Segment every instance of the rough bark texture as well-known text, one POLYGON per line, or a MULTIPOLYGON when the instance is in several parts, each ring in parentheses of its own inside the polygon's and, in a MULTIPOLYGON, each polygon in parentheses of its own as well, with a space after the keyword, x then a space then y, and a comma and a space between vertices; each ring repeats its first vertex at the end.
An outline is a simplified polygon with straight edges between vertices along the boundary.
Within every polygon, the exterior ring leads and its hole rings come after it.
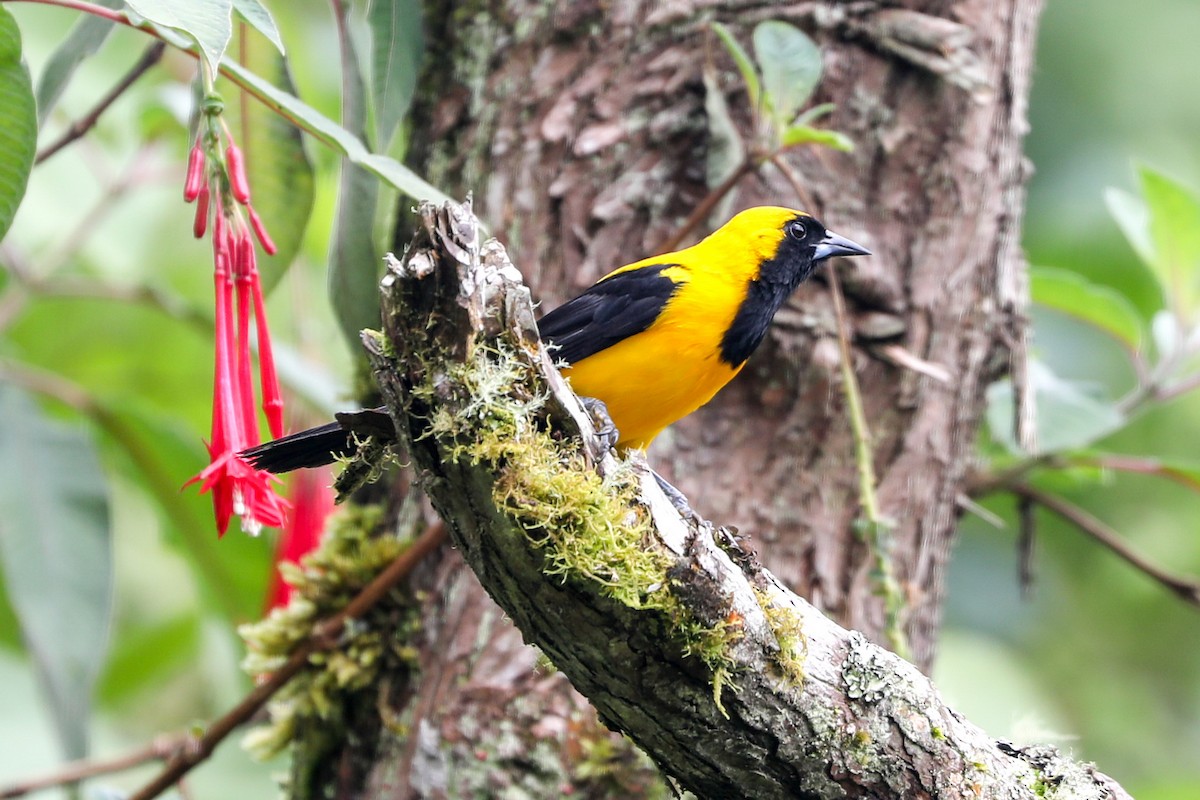
MULTIPOLYGON (((897 3, 631 2, 493 0, 477 3, 433 2, 427 12, 427 60, 412 118, 410 164, 446 192, 475 195, 477 212, 508 247, 537 298, 551 308, 615 266, 652 254, 708 192, 705 167, 709 146, 702 67, 711 62, 737 123, 750 135, 746 95, 732 63, 706 24, 719 19, 745 44, 756 21, 784 18, 811 33, 825 53, 825 76, 813 101, 838 103, 827 125, 847 133, 857 145, 852 155, 805 148, 785 158, 803 182, 803 199, 773 166, 747 177, 733 194, 735 207, 764 203, 802 206, 878 255, 839 266, 849 298, 857 344, 855 367, 867 405, 883 512, 896 521, 893 564, 910 603, 904 622, 917 665, 927 669, 935 651, 945 568, 987 384, 1022 338, 1023 272, 1018 243, 1026 171, 1020 148, 1039 0, 907 0, 897 3), (883 345, 895 345, 950 374, 945 383, 887 360, 883 345)), ((799 290, 748 367, 714 402, 658 439, 648 460, 684 491, 700 514, 740 528, 779 580, 843 625, 882 642, 883 608, 869 581, 871 557, 853 530, 861 510, 827 289, 816 281, 799 290)), ((517 786, 535 796, 641 796, 645 770, 619 739, 607 739, 561 675, 539 671, 537 657, 450 553, 428 568, 421 685, 400 709, 410 735, 348 744, 345 756, 371 772, 375 796, 439 797, 477 791, 490 796, 517 786)))
MULTIPOLYGON (((385 279, 384 337, 367 342, 382 391, 424 485, 466 560, 499 605, 595 705, 607 725, 627 733, 685 788, 704 798, 1036 798, 1128 797, 1114 781, 1047 748, 1020 750, 992 739, 945 706, 926 677, 907 662, 834 623, 777 581, 723 529, 677 514, 640 458, 622 463, 596 441, 590 421, 538 342, 528 293, 497 243, 481 244, 467 208, 422 209, 429 234, 385 279), (663 566, 662 576, 638 572, 626 556, 612 557, 600 571, 587 559, 597 529, 620 531, 607 548, 631 549, 663 566), (597 485, 602 474, 619 502, 601 508, 562 478, 565 473, 597 485), (708 655, 687 654, 700 641, 708 655)), ((439 763, 424 772, 449 785, 443 749, 429 751, 439 763)), ((491 665, 501 677, 506 665, 491 665)))
MULTIPOLYGON (((749 135, 748 102, 728 56, 705 27, 708 19, 722 20, 745 42, 757 20, 789 19, 814 34, 826 54, 826 73, 815 99, 839 104, 828 125, 848 134, 858 146, 852 155, 807 148, 787 156, 809 195, 803 201, 772 166, 742 182, 732 201, 739 207, 762 203, 805 205, 834 229, 872 248, 877 256, 842 265, 863 345, 882 331, 912 354, 949 370, 947 384, 889 363, 866 345, 856 365, 871 423, 883 511, 896 520, 895 567, 911 598, 907 627, 918 665, 931 663, 943 592, 942 577, 988 378, 1020 304, 1018 237, 1025 172, 1020 150, 1037 2, 927 2, 884 6, 874 3, 503 3, 433 12, 430 39, 439 45, 424 79, 410 162, 436 184, 454 193, 474 192, 479 213, 505 241, 538 299, 551 307, 622 263, 652 254, 704 195, 708 138, 701 69, 707 59, 720 68, 729 104, 749 135)), ((672 428, 650 451, 651 462, 693 499, 698 512, 760 534, 762 557, 781 579, 843 623, 880 641, 884 613, 868 581, 869 555, 853 531, 860 513, 852 440, 841 394, 829 301, 823 285, 803 286, 741 377, 705 409, 672 428)))

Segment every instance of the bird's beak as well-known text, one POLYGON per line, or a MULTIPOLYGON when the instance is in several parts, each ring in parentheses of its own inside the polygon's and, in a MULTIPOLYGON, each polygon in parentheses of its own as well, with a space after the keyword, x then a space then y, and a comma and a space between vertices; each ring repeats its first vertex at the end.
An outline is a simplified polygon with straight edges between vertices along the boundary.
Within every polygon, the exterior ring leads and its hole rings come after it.
POLYGON ((833 232, 827 232, 826 236, 818 243, 814 249, 813 261, 820 261, 831 257, 838 256, 871 255, 871 251, 852 241, 833 232))

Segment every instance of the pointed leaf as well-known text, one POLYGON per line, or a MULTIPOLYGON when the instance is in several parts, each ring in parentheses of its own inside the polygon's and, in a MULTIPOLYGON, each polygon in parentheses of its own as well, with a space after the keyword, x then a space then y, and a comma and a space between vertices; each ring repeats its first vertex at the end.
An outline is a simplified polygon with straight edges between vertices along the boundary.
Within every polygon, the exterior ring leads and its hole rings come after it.
POLYGON ((781 146, 788 147, 811 143, 821 145, 845 152, 851 152, 854 148, 854 144, 846 135, 837 131, 813 128, 806 125, 798 124, 786 128, 781 138, 781 146))
MULTIPOLYGON (((1154 248, 1151 240, 1149 211, 1141 198, 1119 189, 1109 187, 1105 193, 1105 200, 1110 213, 1135 252, 1145 265, 1153 270, 1154 256, 1154 248)), ((1167 284, 1162 284, 1165 292, 1167 284)))
POLYGON ((128 631, 114 644, 114 651, 107 665, 97 691, 99 702, 103 705, 119 703, 145 691, 147 687, 167 679, 184 665, 195 662, 199 656, 201 619, 194 611, 155 624, 128 631))
POLYGON ((797 117, 792 126, 809 126, 820 118, 833 112, 836 108, 836 104, 829 102, 813 106, 808 109, 797 117))
MULTIPOLYGON (((314 169, 304 147, 300 130, 262 104, 248 100, 242 103, 231 103, 226 109, 244 153, 254 208, 258 211, 278 249, 274 256, 266 256, 260 249, 258 262, 265 291, 269 291, 287 271, 300 247, 314 202, 314 169)), ((287 60, 264 37, 247 32, 241 51, 244 65, 289 93, 295 91, 287 60)))
MULTIPOLYGON (((1042 363, 1030 360, 1030 378, 1033 383, 1037 413, 1037 440, 1040 453, 1051 453, 1083 447, 1113 432, 1125 424, 1126 418, 1113 402, 1087 394, 1080 385, 1062 379, 1055 375, 1042 363)), ((992 385, 987 392, 987 420, 992 437, 1016 454, 1022 452, 1013 434, 1013 401, 1011 381, 1005 379, 992 385)))
POLYGON ((424 180, 410 169, 393 158, 368 151, 362 140, 291 94, 276 87, 232 61, 225 61, 222 66, 224 71, 250 90, 261 100, 328 146, 335 149, 352 161, 393 186, 413 199, 446 202, 450 200, 449 196, 424 180))
POLYGON ((708 144, 706 166, 706 182, 710 189, 719 186, 735 172, 745 159, 745 150, 741 136, 731 117, 725 98, 711 66, 703 70, 703 80, 705 88, 705 109, 708 122, 708 144))
POLYGON ((112 459, 117 467, 127 470, 132 479, 150 496, 163 516, 168 542, 179 549, 206 589, 205 597, 231 620, 240 622, 261 612, 261 599, 270 571, 270 547, 262 538, 231 535, 219 541, 213 530, 211 500, 194 492, 181 491, 182 477, 192 473, 205 463, 203 448, 192 432, 182 428, 176 419, 167 417, 134 399, 123 397, 118 401, 99 402, 95 412, 98 423, 113 444, 112 459))
POLYGON ((11 602, 20 621, 22 632, 46 690, 66 755, 73 759, 86 755, 88 720, 93 687, 104 661, 112 612, 112 562, 107 487, 89 437, 80 430, 47 419, 33 400, 16 388, 0 386, 0 557, 11 602))
POLYGON ((127 4, 134 13, 153 23, 182 32, 197 44, 214 77, 232 35, 232 0, 127 0, 127 4))
POLYGON ((762 88, 758 74, 747 52, 742 47, 729 29, 721 23, 713 22, 711 27, 721 40, 734 60, 745 83, 748 93, 751 106, 757 114, 762 93, 762 88))
MULTIPOLYGON (((114 23, 99 16, 86 14, 81 16, 49 58, 38 80, 36 96, 39 122, 43 123, 57 102, 75 70, 82 62, 97 52, 113 29, 114 23)), ((109 8, 117 8, 124 4, 121 0, 100 0, 99 4, 109 8)))
MULTIPOLYGON (((338 321, 352 349, 357 347, 362 329, 379 326, 379 312, 377 283, 382 263, 374 243, 373 228, 378 196, 378 182, 364 169, 343 160, 332 240, 330 246, 328 280, 331 301, 338 321)), ((343 124, 348 130, 364 139, 368 119, 366 89, 353 39, 347 35, 341 46, 343 86, 343 124)), ((339 30, 346 32, 348 26, 342 25, 339 30)))
POLYGON ((1077 273, 1067 270, 1035 266, 1031 271, 1031 292, 1033 301, 1043 306, 1073 317, 1096 327, 1114 337, 1133 352, 1141 350, 1145 324, 1134 307, 1127 299, 1111 288, 1092 283, 1077 273))
POLYGON ((6 8, 0 7, 0 155, 0 241, 4 238, 11 225, 26 189, 36 150, 37 116, 30 75, 23 61, 20 34, 15 20, 6 8))
POLYGON ((1182 311, 1190 313, 1198 307, 1196 301, 1200 284, 1200 198, 1185 186, 1167 176, 1143 165, 1139 170, 1141 186, 1149 213, 1149 231, 1154 254, 1152 265, 1167 289, 1179 299, 1182 311))
POLYGON ((823 67, 821 52, 814 42, 798 28, 783 21, 765 21, 756 26, 753 35, 754 50, 762 74, 765 99, 778 129, 782 129, 792 121, 801 107, 808 101, 820 79, 823 67))
POLYGON ((378 191, 378 180, 359 166, 345 163, 340 178, 334 234, 330 247, 328 280, 331 301, 340 327, 352 346, 360 341, 360 331, 365 328, 377 328, 380 323, 378 299, 378 282, 382 261, 374 246, 373 221, 378 191))
POLYGON ((1151 320, 1151 332, 1158 358, 1160 362, 1170 359, 1176 355, 1184 343, 1184 339, 1179 320, 1173 312, 1164 309, 1155 313, 1151 320))
POLYGON ((233 7, 240 16, 274 45, 279 55, 284 56, 286 52, 282 39, 275 22, 268 9, 257 0, 233 0, 233 7))
POLYGON ((422 4, 417 0, 371 0, 367 18, 371 33, 371 92, 376 123, 376 140, 378 149, 385 150, 400 121, 408 110, 415 89, 424 47, 422 24, 422 4))

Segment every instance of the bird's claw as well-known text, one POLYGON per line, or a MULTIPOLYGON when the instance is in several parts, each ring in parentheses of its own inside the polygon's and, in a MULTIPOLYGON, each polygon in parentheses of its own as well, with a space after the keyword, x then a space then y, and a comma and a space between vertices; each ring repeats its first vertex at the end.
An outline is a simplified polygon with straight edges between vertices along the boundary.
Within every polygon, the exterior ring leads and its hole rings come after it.
POLYGON ((601 446, 601 452, 606 452, 614 448, 619 440, 619 433, 608 412, 607 407, 603 401, 592 397, 580 397, 580 401, 592 422, 595 431, 595 435, 601 446))
POLYGON ((675 508, 684 519, 701 522, 702 518, 692 509, 685 495, 655 471, 650 470, 659 486, 675 508))

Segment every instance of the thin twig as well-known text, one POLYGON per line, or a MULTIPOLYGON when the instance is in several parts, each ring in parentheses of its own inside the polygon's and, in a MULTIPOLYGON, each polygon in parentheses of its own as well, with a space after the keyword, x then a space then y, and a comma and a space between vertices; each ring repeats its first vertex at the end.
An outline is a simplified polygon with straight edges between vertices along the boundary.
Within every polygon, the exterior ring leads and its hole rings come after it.
POLYGON ((786 161, 781 152, 777 152, 770 156, 769 160, 780 172, 791 185, 802 205, 802 209, 814 213, 816 208, 815 201, 804 187, 799 176, 786 161))
POLYGON ((879 519, 880 515, 875 490, 876 481, 870 444, 870 434, 856 376, 854 372, 848 319, 839 279, 836 270, 829 266, 826 273, 836 320, 843 383, 849 419, 854 437, 860 487, 860 498, 866 517, 872 521, 879 519))
POLYGON ((747 175, 756 169, 759 162, 752 156, 748 155, 725 181, 710 191, 673 235, 659 245, 654 252, 663 253, 674 251, 683 241, 712 211, 715 206, 747 175))
POLYGON ((40 164, 71 143, 82 137, 96 124, 103 113, 148 70, 160 61, 165 51, 166 45, 162 40, 151 44, 145 51, 141 57, 111 90, 101 98, 92 110, 69 126, 60 138, 37 154, 34 164, 40 164))
POLYGON ((1128 563, 1188 603, 1200 607, 1200 581, 1175 575, 1157 566, 1132 549, 1114 529, 1082 509, 1055 495, 1043 491, 1027 483, 1018 483, 1008 488, 1017 496, 1033 501, 1053 512, 1099 542, 1128 563))
POLYGON ((126 754, 109 759, 79 760, 62 765, 57 771, 43 776, 15 783, 0 789, 0 800, 7 800, 53 787, 73 785, 92 777, 124 771, 141 765, 149 761, 165 759, 177 750, 187 737, 183 734, 157 737, 153 741, 126 754))
POLYGON ((241 702, 213 723, 197 738, 189 737, 185 744, 177 749, 161 772, 129 798, 129 800, 151 800, 176 783, 193 768, 210 756, 218 744, 234 730, 247 721, 281 688, 307 665, 312 654, 336 645, 348 621, 360 617, 410 574, 415 566, 446 539, 445 524, 439 521, 433 524, 381 573, 365 587, 338 613, 314 625, 311 634, 291 654, 285 664, 252 690, 241 702))
POLYGON ((1010 491, 1013 486, 1023 482, 1026 477, 1035 470, 1042 467, 1054 466, 1057 462, 1058 457, 1052 454, 1040 454, 1026 457, 998 472, 983 470, 971 475, 968 479, 964 491, 971 498, 977 500, 997 491, 1010 491))
POLYGON ((843 390, 855 445, 855 456, 859 479, 859 495, 865 519, 862 529, 875 561, 875 576, 876 590, 883 597, 885 612, 885 631, 895 653, 904 658, 912 658, 901 618, 905 600, 893 569, 891 557, 891 531, 894 524, 880 513, 876 492, 876 484, 870 435, 860 390, 854 370, 848 317, 836 269, 828 267, 827 276, 834 308, 840 356, 843 390))

